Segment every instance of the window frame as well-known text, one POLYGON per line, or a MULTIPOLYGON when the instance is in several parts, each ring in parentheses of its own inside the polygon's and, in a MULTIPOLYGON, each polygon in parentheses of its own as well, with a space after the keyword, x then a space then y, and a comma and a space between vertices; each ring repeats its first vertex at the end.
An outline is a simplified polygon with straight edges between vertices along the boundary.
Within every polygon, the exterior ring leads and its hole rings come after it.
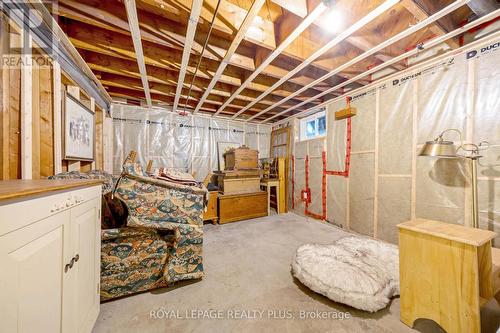
POLYGON ((317 139, 326 137, 327 133, 327 117, 326 110, 322 110, 306 117, 299 119, 299 141, 304 141, 317 139), (314 120, 314 126, 315 136, 307 136, 307 124, 314 120), (319 119, 325 117, 325 129, 323 134, 319 134, 319 119))

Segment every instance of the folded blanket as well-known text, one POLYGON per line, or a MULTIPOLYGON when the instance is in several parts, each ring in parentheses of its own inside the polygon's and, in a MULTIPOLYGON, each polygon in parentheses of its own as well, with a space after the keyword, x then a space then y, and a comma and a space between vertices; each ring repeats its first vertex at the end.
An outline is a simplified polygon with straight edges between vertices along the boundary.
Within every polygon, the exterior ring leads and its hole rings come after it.
POLYGON ((176 169, 160 168, 156 177, 156 178, 167 181, 188 186, 198 186, 199 184, 193 177, 190 173, 186 173, 176 169))

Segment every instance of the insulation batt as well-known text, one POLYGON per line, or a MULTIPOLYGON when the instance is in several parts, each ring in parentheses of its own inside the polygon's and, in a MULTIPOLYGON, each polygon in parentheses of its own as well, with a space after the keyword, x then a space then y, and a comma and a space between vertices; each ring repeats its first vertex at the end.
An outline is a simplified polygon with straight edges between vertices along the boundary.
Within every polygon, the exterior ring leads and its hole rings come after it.
POLYGON ((292 272, 295 277, 312 290, 340 303, 346 304, 355 308, 371 312, 375 312, 386 307, 393 296, 399 295, 399 256, 397 246, 368 238, 350 236, 341 239, 332 244, 325 245, 315 244, 306 244, 299 247, 292 262, 292 272))

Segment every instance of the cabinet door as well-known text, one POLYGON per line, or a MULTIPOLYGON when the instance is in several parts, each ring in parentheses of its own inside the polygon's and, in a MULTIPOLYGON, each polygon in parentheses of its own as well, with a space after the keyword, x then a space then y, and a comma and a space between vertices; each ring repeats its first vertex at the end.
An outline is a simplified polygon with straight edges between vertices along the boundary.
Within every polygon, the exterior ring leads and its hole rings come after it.
POLYGON ((71 276, 73 283, 72 291, 74 296, 73 303, 73 332, 90 332, 98 316, 100 300, 99 295, 100 269, 100 198, 95 198, 71 209, 71 236, 73 257, 79 257, 71 270, 71 276))
POLYGON ((64 269, 69 253, 69 239, 70 235, 69 226, 69 211, 64 211, 4 235, 0 239, 0 332, 61 332, 63 329, 61 325, 63 316, 63 290, 67 282, 64 269))

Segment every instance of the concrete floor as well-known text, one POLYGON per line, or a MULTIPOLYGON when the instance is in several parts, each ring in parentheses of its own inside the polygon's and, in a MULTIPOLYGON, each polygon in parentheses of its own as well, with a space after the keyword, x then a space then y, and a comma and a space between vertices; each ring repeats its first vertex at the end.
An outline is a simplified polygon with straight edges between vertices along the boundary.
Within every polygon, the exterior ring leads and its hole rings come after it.
POLYGON ((374 314, 370 314, 334 302, 309 290, 291 276, 290 265, 294 252, 299 245, 309 242, 328 243, 348 234, 340 229, 291 213, 222 225, 205 225, 204 252, 205 277, 201 281, 179 283, 173 287, 155 290, 101 304, 101 311, 93 332, 237 332, 415 332, 399 321, 399 298, 394 299, 389 307, 374 314), (322 315, 330 318, 303 319, 300 310, 312 316, 322 315), (207 319, 192 319, 197 316, 211 316, 207 319))

